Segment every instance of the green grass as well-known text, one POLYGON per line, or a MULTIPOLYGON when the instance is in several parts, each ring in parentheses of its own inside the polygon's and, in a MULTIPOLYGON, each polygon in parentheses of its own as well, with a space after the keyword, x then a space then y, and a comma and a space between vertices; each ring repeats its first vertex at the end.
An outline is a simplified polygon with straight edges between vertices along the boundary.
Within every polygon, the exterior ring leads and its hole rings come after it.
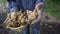
POLYGON ((0 2, 6 2, 8 0, 0 0, 0 2))
POLYGON ((60 4, 58 3, 52 2, 52 0, 47 0, 47 4, 45 9, 43 11, 44 13, 48 13, 54 17, 57 17, 55 18, 60 19, 60 4))

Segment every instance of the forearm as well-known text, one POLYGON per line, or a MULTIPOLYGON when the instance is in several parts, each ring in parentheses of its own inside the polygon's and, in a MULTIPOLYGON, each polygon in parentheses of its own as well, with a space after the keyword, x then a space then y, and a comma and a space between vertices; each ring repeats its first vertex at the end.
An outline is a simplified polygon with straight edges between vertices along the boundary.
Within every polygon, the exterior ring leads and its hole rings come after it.
POLYGON ((37 0, 35 6, 36 8, 36 5, 39 5, 40 7, 38 10, 42 8, 43 10, 46 6, 46 0, 37 0))
POLYGON ((38 0, 38 4, 37 2, 35 9, 37 9, 38 13, 38 17, 35 21, 34 19, 34 22, 39 22, 41 20, 42 14, 42 10, 44 6, 45 2, 44 0, 43 0, 39 2, 39 0, 38 0))
POLYGON ((37 19, 32 22, 32 24, 35 23, 39 22, 41 20, 42 14, 42 10, 39 10, 37 19))
POLYGON ((35 22, 39 22, 42 16, 42 14, 43 2, 39 2, 36 7, 36 8, 38 12, 38 17, 35 21, 35 22))
POLYGON ((44 2, 38 2, 40 3, 36 4, 35 9, 37 9, 37 11, 42 9, 44 4, 42 3, 44 2))
POLYGON ((41 2, 37 4, 36 5, 35 9, 37 9, 38 15, 37 19, 32 22, 32 24, 39 22, 41 20, 42 14, 43 2, 41 2))

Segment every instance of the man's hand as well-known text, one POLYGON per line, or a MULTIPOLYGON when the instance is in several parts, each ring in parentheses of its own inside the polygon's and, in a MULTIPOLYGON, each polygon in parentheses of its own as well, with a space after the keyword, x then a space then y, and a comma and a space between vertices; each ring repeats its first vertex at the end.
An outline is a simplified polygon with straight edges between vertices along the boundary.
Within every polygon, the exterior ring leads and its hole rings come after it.
POLYGON ((41 10, 38 11, 38 15, 37 19, 36 19, 30 24, 34 24, 37 23, 41 20, 42 14, 41 10))
POLYGON ((38 3, 35 7, 36 10, 37 8, 38 13, 38 18, 31 23, 34 24, 40 21, 42 16, 42 12, 43 2, 38 3))
POLYGON ((26 20, 27 24, 30 24, 30 22, 27 18, 26 20))

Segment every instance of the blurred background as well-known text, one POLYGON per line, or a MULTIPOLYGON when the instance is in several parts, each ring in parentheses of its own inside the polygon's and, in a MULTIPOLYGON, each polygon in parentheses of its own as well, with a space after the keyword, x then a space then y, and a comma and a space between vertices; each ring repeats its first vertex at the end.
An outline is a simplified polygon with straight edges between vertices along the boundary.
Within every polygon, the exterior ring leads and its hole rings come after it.
MULTIPOLYGON (((42 19, 40 23, 41 27, 41 32, 39 33, 44 34, 60 34, 60 0, 46 0, 46 6, 44 10, 43 11, 43 15, 42 19)), ((7 11, 6 8, 7 4, 7 0, 0 0, 0 27, 1 25, 1 23, 2 25, 5 19, 6 19, 6 15, 7 11)), ((18 33, 14 31, 8 30, 2 27, 1 26, 0 29, 0 34, 20 34, 18 31, 18 33)))

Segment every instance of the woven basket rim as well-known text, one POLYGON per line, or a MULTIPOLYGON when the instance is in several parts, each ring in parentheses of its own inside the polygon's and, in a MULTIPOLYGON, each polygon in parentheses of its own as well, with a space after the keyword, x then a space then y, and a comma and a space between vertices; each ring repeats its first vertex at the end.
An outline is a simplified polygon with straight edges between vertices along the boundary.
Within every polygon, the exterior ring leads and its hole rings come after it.
POLYGON ((27 26, 27 24, 22 26, 14 28, 12 27, 10 27, 8 28, 14 30, 23 28, 27 26))

